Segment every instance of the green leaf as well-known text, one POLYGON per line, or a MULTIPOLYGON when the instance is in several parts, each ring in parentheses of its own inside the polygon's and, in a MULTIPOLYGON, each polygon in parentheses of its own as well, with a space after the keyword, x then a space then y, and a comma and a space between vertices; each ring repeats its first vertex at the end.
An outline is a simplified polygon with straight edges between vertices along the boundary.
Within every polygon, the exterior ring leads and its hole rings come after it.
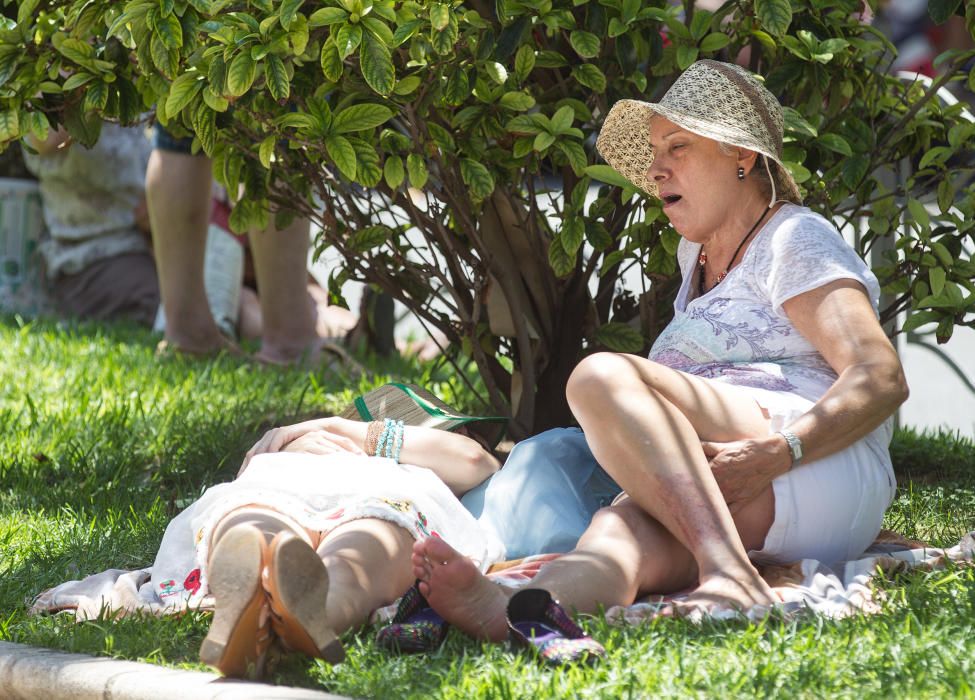
POLYGON ((572 73, 573 77, 582 85, 591 89, 598 93, 604 93, 607 83, 606 78, 602 71, 594 64, 584 63, 573 68, 572 73))
POLYGON ((691 36, 695 41, 700 41, 708 32, 713 17, 713 13, 702 8, 699 8, 694 12, 689 29, 691 36))
POLYGON ((938 267, 928 269, 928 276, 932 293, 935 296, 940 296, 945 288, 946 276, 946 272, 944 268, 938 267))
POLYGON ((10 141, 17 138, 21 135, 19 119, 19 114, 17 110, 5 110, 0 112, 0 143, 10 141))
POLYGON ((48 119, 44 113, 40 112, 32 112, 27 115, 27 124, 24 125, 26 131, 33 135, 38 142, 42 142, 46 140, 50 131, 50 124, 48 119))
POLYGON ((755 11, 760 24, 773 36, 782 36, 787 32, 791 23, 793 14, 790 0, 755 0, 755 11))
POLYGON ((633 184, 614 169, 607 165, 598 164, 585 167, 585 173, 594 179, 610 185, 625 188, 634 188, 633 184))
POLYGON ((580 217, 572 216, 565 220, 559 235, 563 246, 567 253, 574 255, 577 253, 585 239, 585 226, 583 221, 580 217))
POLYGON ((259 147, 259 159, 264 168, 270 169, 272 156, 278 139, 276 135, 270 135, 263 140, 259 147))
POLYGON ((64 83, 62 87, 63 90, 69 92, 90 82, 95 79, 94 75, 87 73, 76 73, 69 77, 64 83))
POLYGON ((550 127, 552 133, 557 135, 567 132, 571 127, 575 116, 575 112, 571 106, 567 105, 558 109, 551 118, 550 127))
POLYGON ((542 115, 535 114, 531 115, 521 115, 513 118, 506 123, 505 127, 507 131, 517 134, 524 134, 535 135, 542 131, 547 131, 550 127, 550 122, 542 115))
POLYGON ((544 151, 556 142, 556 137, 552 134, 548 132, 541 132, 536 135, 533 145, 534 150, 540 152, 544 151))
POLYGON ((599 54, 600 48, 600 40, 595 34, 585 31, 577 30, 570 33, 569 41, 573 49, 583 58, 593 58, 599 54))
POLYGON ((372 129, 388 121, 393 115, 393 111, 384 106, 372 103, 363 103, 348 107, 335 114, 332 128, 335 133, 347 133, 372 129))
POLYGON ((511 91, 504 94, 499 100, 499 104, 505 108, 514 111, 524 111, 530 109, 535 105, 535 101, 533 97, 525 92, 517 91, 511 91))
POLYGON ((343 60, 353 53, 359 47, 362 42, 363 36, 362 28, 357 24, 346 24, 339 27, 334 36, 334 41, 339 53, 339 57, 343 60))
POLYGON ((483 164, 471 158, 462 158, 460 164, 461 174, 464 181, 470 188, 476 199, 484 199, 491 195, 495 188, 494 178, 483 164))
POLYGON ((370 87, 380 95, 389 95, 392 91, 396 81, 394 68, 389 49, 385 45, 370 34, 366 34, 363 39, 363 46, 360 55, 360 65, 363 76, 370 87))
POLYGON ((614 17, 610 19, 610 20, 607 32, 610 38, 615 38, 628 32, 629 28, 628 24, 618 18, 614 17))
POLYGON ((684 70, 697 60, 699 52, 698 47, 691 45, 682 44, 677 47, 676 58, 677 56, 677 66, 682 70, 684 70))
POLYGON ((942 214, 947 214, 952 206, 953 206, 956 192, 954 184, 950 177, 945 177, 938 186, 937 193, 938 205, 942 214))
POLYGON ((280 4, 279 14, 281 24, 284 29, 289 30, 294 22, 296 15, 304 0, 282 0, 280 4))
POLYGON ((413 20, 399 25, 393 34, 393 46, 399 46, 412 37, 420 29, 420 22, 417 20, 413 20))
POLYGON ((444 97, 449 104, 458 105, 464 102, 471 92, 471 88, 466 71, 462 68, 456 68, 449 76, 444 91, 444 97))
POLYGON ((906 333, 914 331, 920 327, 939 320, 943 315, 941 312, 928 310, 912 312, 903 325, 901 330, 906 333))
POLYGON ((299 14, 292 24, 288 37, 291 44, 293 52, 295 56, 300 56, 304 54, 309 42, 309 33, 308 24, 303 15, 299 14))
POLYGON ((194 113, 193 123, 193 127, 197 137, 203 150, 208 156, 212 157, 216 146, 216 129, 215 120, 216 114, 204 103, 199 106, 194 113))
POLYGON ((78 39, 72 38, 65 38, 59 43, 54 44, 58 51, 65 57, 74 62, 82 65, 94 58, 94 49, 87 43, 78 39))
POLYGON ((794 132, 806 136, 815 138, 818 134, 817 129, 805 119, 799 112, 792 108, 788 107, 783 107, 783 113, 785 130, 788 132, 794 132))
POLYGON ((530 45, 524 44, 518 50, 515 57, 515 72, 516 80, 520 83, 525 81, 535 66, 535 54, 533 49, 530 45))
POLYGON ((286 67, 282 59, 277 54, 269 54, 265 60, 265 76, 268 89, 274 99, 278 101, 286 101, 290 95, 290 90, 291 86, 286 67))
POLYGON ((923 204, 916 199, 912 198, 908 202, 908 209, 915 223, 919 226, 921 230, 925 231, 930 229, 930 219, 927 211, 923 204))
POLYGON ((561 53, 554 51, 538 51, 536 54, 536 66, 543 68, 556 68, 568 66, 569 62, 561 53))
POLYGON ((373 225, 355 232, 350 239, 349 245, 354 252, 362 253, 366 252, 383 244, 392 236, 392 230, 388 226, 380 225, 373 225))
POLYGON ((706 53, 713 53, 722 49, 730 43, 730 37, 726 34, 719 32, 713 32, 704 37, 699 46, 700 51, 706 53))
POLYGON ((563 246, 558 236, 551 241, 548 253, 549 265, 555 273, 557 277, 562 278, 566 277, 571 274, 575 266, 575 256, 568 253, 563 246))
POLYGON ((363 27, 368 31, 376 38, 388 46, 393 45, 393 33, 385 23, 373 17, 365 17, 362 20, 363 27))
POLYGON ((405 170, 402 159, 398 156, 394 155, 390 155, 386 157, 383 169, 384 177, 390 188, 394 190, 400 187, 405 179, 405 170))
POLYGON ((411 153, 407 158, 407 171, 411 186, 417 189, 423 189, 427 182, 428 178, 428 171, 423 157, 415 153, 411 153))
POLYGON ((342 75, 343 69, 343 63, 336 46, 332 40, 328 40, 323 45, 321 55, 321 67, 324 75, 329 81, 334 83, 339 81, 342 75))
POLYGON ((229 108, 229 101, 222 96, 217 94, 209 87, 208 87, 203 90, 203 95, 204 103, 212 110, 219 113, 226 112, 229 108))
POLYGON ((430 7, 430 21, 433 29, 437 31, 442 31, 449 25, 450 19, 450 10, 449 6, 439 3, 433 3, 430 7))
POLYGON ((177 17, 173 14, 158 21, 155 26, 156 32, 166 47, 172 50, 179 50, 183 45, 183 36, 182 27, 177 17))
POLYGON ((408 76, 401 79, 397 82, 393 90, 393 94, 404 96, 413 93, 420 85, 422 81, 420 77, 415 75, 413 76, 408 76))
POLYGON ((91 83, 85 93, 85 97, 83 107, 86 112, 99 112, 105 109, 109 94, 108 85, 100 80, 91 83))
POLYGON ((347 21, 349 14, 346 10, 338 7, 324 7, 312 13, 308 19, 308 24, 309 28, 315 28, 323 26, 328 26, 347 21))
POLYGON ((612 322, 600 326, 595 333, 595 339, 598 343, 615 352, 630 353, 640 353, 644 346, 644 338, 638 331, 625 323, 612 322))
POLYGON ((232 60, 229 66, 227 76, 227 91, 233 96, 238 97, 244 95, 250 88, 253 84, 256 77, 257 65, 251 57, 248 51, 242 51, 232 60))
POLYGON ((584 149, 581 144, 575 141, 563 139, 557 142, 557 146, 565 155, 572 169, 577 176, 582 176, 588 164, 588 160, 584 149))
POLYGON ((173 83, 170 89, 166 104, 166 111, 171 116, 179 114, 199 93, 203 87, 202 76, 198 73, 192 72, 180 75, 173 83))
POLYGON ((928 5, 928 11, 930 16, 935 23, 940 25, 948 21, 951 16, 955 14, 961 4, 961 0, 929 0, 928 5))
POLYGON ((596 221, 586 221, 585 228, 586 239, 595 251, 601 251, 606 250, 613 242, 613 238, 603 223, 596 221))
POLYGON ((442 31, 434 31, 431 38, 434 50, 441 56, 449 55, 453 52, 459 36, 459 28, 458 23, 455 17, 451 14, 449 24, 442 31))
POLYGON ((954 149, 944 146, 938 146, 927 151, 921 159, 918 165, 919 169, 924 169, 935 162, 939 165, 943 165, 946 159, 954 153, 954 149))
POLYGON ((933 252, 942 266, 949 268, 953 265, 954 261, 953 257, 947 247, 943 244, 936 241, 930 243, 932 252, 933 252))
POLYGON ((854 154, 848 142, 841 135, 830 133, 826 133, 819 136, 818 143, 830 150, 848 157, 854 154))
POLYGON ((326 149, 328 154, 343 175, 350 181, 354 181, 356 175, 357 165, 357 161, 355 151, 348 139, 340 135, 332 135, 325 138, 325 143, 326 149))
POLYGON ((489 61, 484 64, 484 69, 487 74, 493 81, 499 85, 503 85, 507 80, 507 71, 503 65, 494 61, 489 61))

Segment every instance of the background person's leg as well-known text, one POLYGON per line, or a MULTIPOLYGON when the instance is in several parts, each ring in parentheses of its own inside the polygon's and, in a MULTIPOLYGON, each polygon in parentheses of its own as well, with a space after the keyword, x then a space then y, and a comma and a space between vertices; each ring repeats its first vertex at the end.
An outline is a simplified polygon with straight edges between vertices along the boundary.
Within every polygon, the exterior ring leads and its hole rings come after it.
POLYGON ((317 360, 321 342, 316 329, 316 312, 308 288, 307 256, 310 243, 309 220, 297 218, 286 229, 278 230, 272 224, 267 230, 250 232, 250 240, 255 266, 262 321, 262 347, 256 358, 274 364, 287 364, 303 360, 313 362, 317 360))
POLYGON ((160 291, 166 318, 165 340, 176 349, 194 354, 211 353, 230 346, 229 342, 220 332, 209 309, 204 282, 204 262, 211 203, 211 162, 208 158, 156 147, 151 154, 146 175, 146 191, 160 291))

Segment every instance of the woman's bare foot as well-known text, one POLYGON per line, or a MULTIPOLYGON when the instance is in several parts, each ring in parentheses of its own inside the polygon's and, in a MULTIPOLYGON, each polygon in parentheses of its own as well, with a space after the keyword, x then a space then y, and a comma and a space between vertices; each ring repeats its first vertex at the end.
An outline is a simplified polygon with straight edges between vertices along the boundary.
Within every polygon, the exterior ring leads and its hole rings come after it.
POLYGON ((438 538, 429 538, 415 542, 412 559, 414 574, 420 581, 420 590, 432 608, 446 620, 472 637, 497 642, 507 639, 506 611, 509 594, 506 589, 488 580, 469 559, 460 554, 444 541, 438 538))
POLYGON ((730 576, 720 573, 702 578, 700 585, 685 598, 675 602, 675 608, 678 614, 689 614, 696 611, 708 614, 718 611, 736 611, 751 617, 758 616, 763 617, 773 608, 775 604, 781 602, 765 581, 755 572, 751 575, 730 576))

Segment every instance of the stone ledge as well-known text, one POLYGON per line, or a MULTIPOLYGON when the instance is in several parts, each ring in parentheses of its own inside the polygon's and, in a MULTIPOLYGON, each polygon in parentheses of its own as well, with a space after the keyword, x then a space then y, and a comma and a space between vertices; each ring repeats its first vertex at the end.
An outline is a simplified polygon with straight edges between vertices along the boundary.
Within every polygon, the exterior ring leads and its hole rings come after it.
POLYGON ((340 696, 312 690, 276 686, 224 679, 216 674, 167 668, 150 664, 63 652, 0 641, 0 696, 5 700, 36 700, 41 697, 50 700, 156 700, 165 697, 189 700, 345 700, 340 696))

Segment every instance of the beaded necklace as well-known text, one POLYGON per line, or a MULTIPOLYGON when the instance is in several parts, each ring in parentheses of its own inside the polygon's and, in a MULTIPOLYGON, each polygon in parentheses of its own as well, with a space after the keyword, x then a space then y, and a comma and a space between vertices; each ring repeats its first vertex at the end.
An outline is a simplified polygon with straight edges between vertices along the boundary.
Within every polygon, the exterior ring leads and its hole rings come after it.
MULTIPOLYGON (((729 272, 731 267, 745 243, 750 237, 764 218, 769 209, 764 209, 760 216, 742 239, 725 269, 717 275, 716 283, 707 291, 709 291, 722 282, 729 272)), ((699 276, 698 279, 698 296, 702 296, 705 292, 704 286, 705 268, 707 261, 707 255, 702 246, 698 259, 699 276)))

